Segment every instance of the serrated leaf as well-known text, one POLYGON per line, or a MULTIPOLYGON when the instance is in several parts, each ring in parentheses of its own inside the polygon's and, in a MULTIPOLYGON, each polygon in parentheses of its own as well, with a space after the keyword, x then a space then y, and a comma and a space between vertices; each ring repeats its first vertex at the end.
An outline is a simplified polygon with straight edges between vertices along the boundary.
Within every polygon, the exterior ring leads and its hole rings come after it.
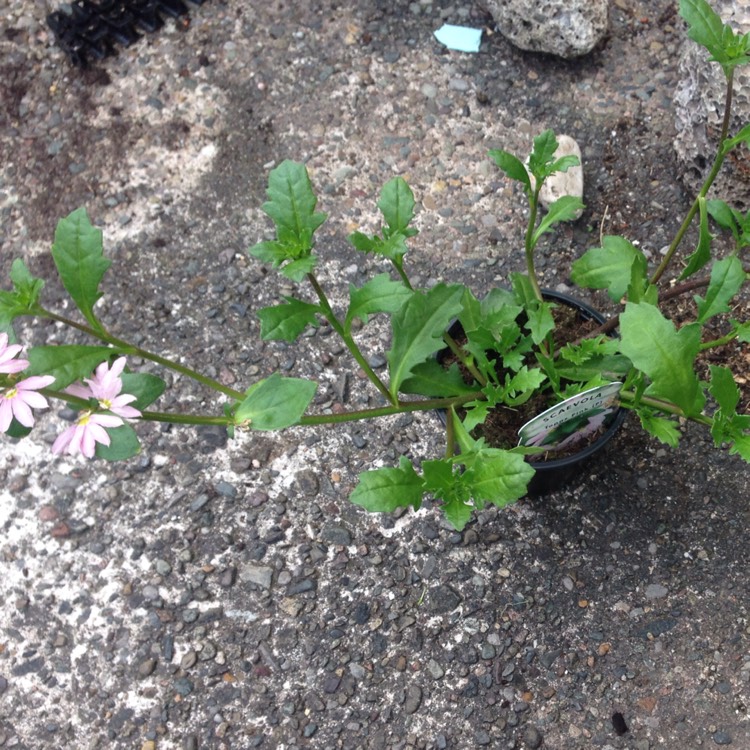
POLYGON ((644 372, 652 382, 646 393, 667 399, 680 407, 687 416, 699 415, 705 400, 692 365, 700 347, 701 325, 691 324, 676 331, 673 323, 662 315, 658 308, 646 303, 627 303, 625 310, 620 316, 621 352, 629 358, 635 367, 644 372))
POLYGON ((238 406, 234 416, 236 425, 249 424, 251 429, 264 431, 283 429, 298 423, 305 412, 317 389, 317 383, 302 379, 281 377, 277 372, 269 377, 257 383, 248 390, 245 398, 238 406))
POLYGON ((489 448, 483 448, 476 453, 470 467, 466 471, 466 482, 471 492, 471 496, 477 500, 491 503, 501 508, 521 498, 526 494, 529 483, 535 472, 531 465, 525 461, 522 455, 505 450, 489 448))
POLYGON ((539 304, 534 308, 527 309, 527 321, 525 325, 526 329, 530 332, 533 342, 538 345, 544 340, 547 334, 555 328, 554 320, 551 311, 554 306, 552 303, 544 302, 539 304))
POLYGON ((137 396, 136 400, 129 405, 141 411, 145 409, 162 395, 166 388, 166 384, 160 377, 147 373, 129 373, 125 372, 120 376, 123 384, 122 392, 128 394, 137 396))
POLYGON ((729 368, 716 366, 711 365, 710 368, 710 378, 709 390, 711 394, 716 401, 721 412, 727 416, 731 416, 735 412, 740 399, 740 392, 729 368))
POLYGON ((357 317, 366 325, 369 315, 380 313, 396 313, 413 292, 406 288, 402 282, 393 280, 385 273, 376 276, 359 288, 350 285, 350 303, 347 312, 344 326, 346 331, 350 331, 353 322, 357 317))
POLYGON ((619 343, 616 339, 601 335, 594 338, 584 339, 576 344, 566 344, 560 351, 560 356, 565 360, 577 365, 581 365, 595 357, 606 355, 614 354, 618 351, 619 343))
POLYGON ((585 207, 580 198, 569 195, 563 195, 550 205, 546 214, 539 223, 533 234, 532 242, 535 246, 544 233, 551 231, 555 224, 560 222, 573 220, 578 218, 579 212, 585 207))
POLYGON ((407 379, 416 365, 423 362, 443 346, 442 336, 452 320, 461 310, 462 286, 438 284, 426 293, 414 292, 394 315, 392 319, 393 340, 391 350, 387 353, 390 375, 390 392, 396 398, 402 382, 407 379))
POLYGON ((610 298, 616 302, 622 298, 632 283, 634 262, 640 268, 647 264, 644 254, 624 237, 607 235, 602 239, 602 247, 589 249, 584 255, 573 263, 571 277, 575 284, 583 287, 597 289, 606 289, 610 298))
POLYGON ((19 258, 15 258, 11 266, 10 278, 17 296, 18 302, 28 310, 37 303, 45 282, 42 279, 36 278, 31 274, 24 262, 19 258))
POLYGON ((746 53, 748 44, 746 37, 737 36, 730 27, 724 24, 718 15, 705 0, 680 0, 680 14, 689 25, 688 36, 708 50, 712 60, 720 64, 727 76, 732 68, 747 61, 746 53))
POLYGON ((429 398, 445 398, 472 393, 478 389, 465 383, 458 367, 454 362, 447 370, 435 360, 431 359, 414 367, 411 376, 402 383, 400 390, 403 393, 424 395, 429 398))
POLYGON ((312 239, 314 233, 326 219, 325 213, 315 211, 317 200, 306 167, 296 162, 285 160, 270 172, 267 190, 269 201, 263 204, 262 209, 273 221, 276 227, 278 241, 296 249, 293 257, 299 257, 312 249, 312 239))
POLYGON ((603 356, 595 356, 580 364, 557 362, 556 369, 558 376, 566 380, 585 382, 602 375, 609 381, 624 378, 632 368, 632 364, 628 358, 623 355, 605 355, 603 356))
POLYGON ((93 312, 93 306, 101 296, 98 290, 101 280, 112 262, 103 256, 102 232, 91 224, 84 208, 79 208, 58 222, 51 253, 64 287, 89 323, 98 328, 99 324, 93 312))
POLYGON ((423 480, 414 470, 412 465, 408 458, 401 456, 399 468, 383 468, 364 472, 359 475, 359 483, 349 498, 353 503, 372 512, 391 512, 401 507, 413 507, 416 511, 421 505, 423 490, 423 480))
POLYGON ((515 156, 506 151, 493 149, 489 151, 489 155, 500 169, 511 179, 522 183, 527 193, 531 192, 531 184, 528 172, 523 163, 515 156))
POLYGON ((320 312, 320 306, 305 302, 292 297, 284 297, 286 303, 261 309, 256 312, 261 322, 261 339, 266 340, 281 340, 289 342, 295 341, 308 325, 316 327, 319 325, 317 316, 320 312))
POLYGON ((704 266, 711 260, 711 242, 714 236, 710 233, 708 221, 707 203, 705 198, 699 196, 698 200, 699 206, 699 239, 695 251, 688 257, 686 267, 680 275, 679 279, 686 279, 704 266))
POLYGON ((30 363, 29 368, 25 371, 25 375, 51 375, 55 377, 54 387, 59 391, 74 382, 90 376, 97 366, 108 359, 115 352, 112 348, 97 346, 63 345, 61 346, 42 346, 30 348, 26 356, 30 363))
POLYGON ((728 303, 737 293, 744 283, 746 275, 741 262, 737 256, 732 255, 723 259, 715 261, 712 268, 709 285, 704 299, 699 296, 694 297, 697 304, 697 322, 703 324, 712 317, 730 310, 728 303))
POLYGON ((377 205, 385 219, 391 234, 395 232, 405 233, 413 217, 415 203, 413 193, 406 181, 401 177, 396 177, 386 182, 383 187, 377 205))
POLYGON ((673 448, 677 448, 681 435, 677 423, 672 420, 665 418, 656 416, 649 412, 643 412, 639 411, 638 415, 644 429, 650 434, 655 437, 661 442, 668 445, 673 448))
POLYGON ((290 262, 283 266, 280 270, 282 274, 291 280, 299 283, 305 276, 313 271, 317 262, 315 256, 311 255, 290 262))
POLYGON ((550 174, 549 167, 553 162, 555 153, 558 147, 558 142, 555 134, 551 129, 547 129, 534 138, 533 148, 528 160, 529 170, 539 185, 550 174))
POLYGON ((96 443, 95 455, 100 458, 110 461, 116 461, 128 459, 140 453, 140 443, 134 428, 129 424, 125 423, 118 427, 105 429, 110 439, 110 445, 107 446, 101 443, 96 443))
POLYGON ((376 241, 375 239, 359 231, 355 231, 347 237, 349 241, 358 251, 367 253, 375 251, 376 241))

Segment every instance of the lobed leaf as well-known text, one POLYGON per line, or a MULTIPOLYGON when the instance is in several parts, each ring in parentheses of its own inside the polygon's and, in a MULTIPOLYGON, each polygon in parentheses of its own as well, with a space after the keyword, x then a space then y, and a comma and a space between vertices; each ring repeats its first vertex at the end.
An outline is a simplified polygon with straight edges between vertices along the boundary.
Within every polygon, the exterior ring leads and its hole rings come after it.
POLYGON ((431 359, 417 365, 412 370, 412 374, 402 383, 400 391, 404 393, 418 394, 431 398, 444 398, 472 393, 478 389, 465 383, 458 366, 454 363, 447 369, 438 363, 436 359, 431 359))
POLYGON ((649 411, 639 411, 638 414, 642 426, 648 433, 655 437, 661 442, 668 445, 673 448, 677 448, 681 435, 678 425, 675 421, 662 417, 656 416, 649 411))
POLYGON ((471 467, 466 470, 466 480, 474 499, 491 503, 501 508, 521 498, 526 494, 529 483, 535 472, 533 468, 520 454, 505 450, 490 448, 482 448, 476 452, 471 463, 471 467))
POLYGON ((414 292, 394 315, 392 319, 393 336, 391 350, 387 353, 390 375, 390 392, 396 398, 401 385, 411 373, 413 368, 424 361, 443 346, 442 336, 452 320, 460 312, 463 287, 455 285, 438 284, 426 293, 414 292))
POLYGON ((393 314, 398 311, 412 293, 403 283, 391 279, 386 273, 376 276, 359 288, 350 285, 350 303, 347 312, 344 325, 346 332, 350 331, 353 321, 358 318, 365 324, 370 314, 385 313, 393 314))
POLYGON ((63 285, 88 322, 98 329, 100 326, 93 312, 94 305, 101 296, 98 290, 102 279, 112 262, 103 256, 102 232, 91 224, 84 208, 79 208, 58 222, 51 253, 63 285))
POLYGON ((535 245, 544 233, 548 232, 559 222, 572 220, 578 217, 579 212, 585 207, 582 201, 577 197, 569 195, 563 195, 552 203, 549 207, 548 211, 539 223, 533 234, 532 244, 535 245))
POLYGON ((647 266, 647 261, 641 250, 637 248, 624 237, 607 235, 602 239, 602 247, 589 249, 584 255, 572 264, 571 278, 579 286, 596 289, 606 288, 610 298, 617 303, 633 283, 634 267, 639 275, 647 266))
POLYGON ((628 303, 620 318, 620 351, 629 358, 635 367, 644 372, 652 382, 646 393, 667 399, 680 407, 687 416, 698 415, 701 411, 705 400, 693 364, 700 346, 701 326, 697 324, 690 324, 676 331, 673 323, 662 315, 658 308, 646 303, 628 303))

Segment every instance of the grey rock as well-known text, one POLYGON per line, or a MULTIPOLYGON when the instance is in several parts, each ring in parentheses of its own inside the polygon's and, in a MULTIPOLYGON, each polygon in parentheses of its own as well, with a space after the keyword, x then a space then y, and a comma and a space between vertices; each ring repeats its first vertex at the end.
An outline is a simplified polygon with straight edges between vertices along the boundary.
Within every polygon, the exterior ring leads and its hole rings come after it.
POLYGON ((422 691, 417 685, 411 685, 407 688, 404 709, 407 714, 414 714, 418 709, 422 700, 422 691))
MULTIPOLYGON (((682 166, 682 179, 691 191, 698 191, 711 168, 723 119, 726 79, 719 64, 710 61, 706 50, 690 39, 686 39, 681 50, 679 67, 680 81, 676 88, 674 99, 677 133, 674 144, 677 156, 682 166)), ((723 199, 735 208, 745 211, 750 209, 750 175, 746 147, 740 147, 729 153, 711 189, 711 197, 723 199)), ((739 65, 734 72, 732 111, 729 129, 730 135, 735 134, 750 120, 750 71, 739 65)), ((750 32, 750 6, 730 0, 720 0, 712 5, 723 21, 740 33, 750 32)))
POLYGON ((652 600, 666 597, 668 593, 668 589, 660 584, 649 584, 645 590, 645 594, 646 598, 652 600))
POLYGON ((249 564, 245 564, 240 568, 239 573, 240 580, 244 582, 253 583, 258 585, 265 589, 269 589, 271 585, 273 573, 273 569, 266 566, 260 566, 249 564))
POLYGON ((605 35, 608 28, 608 0, 541 0, 529 3, 524 0, 488 0, 487 7, 497 24, 499 31, 514 44, 524 50, 548 53, 565 58, 573 58, 589 53, 605 35))
POLYGON ((723 731, 716 731, 712 736, 714 743, 718 745, 728 745, 732 744, 732 740, 731 736, 727 733, 723 731))
POLYGON ((450 612, 460 605, 462 598, 450 587, 446 585, 439 585, 432 588, 429 593, 428 606, 432 612, 438 614, 450 612))
POLYGON ((531 750, 536 750, 542 746, 543 736, 537 728, 533 726, 528 726, 525 731, 523 738, 526 745, 531 750))

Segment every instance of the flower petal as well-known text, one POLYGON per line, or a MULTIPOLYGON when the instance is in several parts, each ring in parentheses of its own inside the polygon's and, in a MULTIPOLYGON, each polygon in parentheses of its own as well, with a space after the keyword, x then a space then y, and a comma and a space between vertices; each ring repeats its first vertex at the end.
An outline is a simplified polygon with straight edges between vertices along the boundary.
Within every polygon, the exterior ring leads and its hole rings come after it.
POLYGON ((54 454, 64 453, 69 446, 78 426, 74 425, 67 429, 57 437, 53 444, 51 449, 54 454))
POLYGON ((23 398, 19 395, 9 401, 15 418, 19 423, 25 427, 32 427, 34 423, 34 418, 30 407, 24 402, 23 398))
POLYGON ((16 388, 20 391, 37 390, 52 384, 55 380, 55 376, 32 376, 20 381, 16 384, 16 388))
POLYGON ((2 398, 0 400, 0 432, 5 433, 9 428, 12 421, 12 408, 10 399, 2 398))

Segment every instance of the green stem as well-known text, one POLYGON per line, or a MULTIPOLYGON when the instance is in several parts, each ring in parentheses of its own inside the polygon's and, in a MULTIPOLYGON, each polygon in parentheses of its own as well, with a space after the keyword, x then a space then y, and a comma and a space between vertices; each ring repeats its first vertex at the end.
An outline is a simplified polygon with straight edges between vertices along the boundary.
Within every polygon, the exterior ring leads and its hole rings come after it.
POLYGON ((485 400, 485 395, 481 391, 456 397, 433 399, 428 399, 417 401, 400 401, 394 405, 353 411, 335 414, 307 415, 300 418, 299 425, 306 426, 349 422, 410 412, 446 409, 452 406, 458 406, 473 400, 485 400))
POLYGON ((533 238, 538 210, 539 193, 542 185, 538 184, 529 200, 530 210, 530 214, 525 237, 525 252, 527 269, 527 273, 535 295, 540 302, 544 300, 537 279, 533 257, 535 246, 533 238))
POLYGON ((391 259, 393 265, 396 269, 401 279, 404 284, 410 291, 415 291, 406 273, 403 268, 403 262, 401 257, 395 259, 391 259))
POLYGON ((341 338, 357 362, 371 381, 385 398, 393 405, 398 404, 398 399, 390 394, 389 390, 372 368, 367 361, 351 335, 345 329, 336 316, 320 284, 312 273, 308 273, 307 276, 317 295, 322 309, 322 313, 336 332, 341 338))
POLYGON ((466 355, 462 348, 448 332, 443 334, 443 340, 461 363, 471 374, 478 383, 483 386, 487 386, 487 379, 479 372, 475 366, 466 355))
POLYGON ((449 408, 446 417, 446 437, 445 458, 451 458, 454 456, 455 448, 455 434, 454 421, 457 417, 454 408, 449 408))
MULTIPOLYGON (((638 403, 644 404, 660 411, 707 425, 713 425, 713 420, 709 417, 702 414, 689 416, 681 409, 673 403, 647 396, 641 395, 638 403)), ((622 390, 619 395, 622 407, 632 409, 636 404, 636 396, 635 392, 622 390)))
POLYGON ((40 307, 35 310, 34 314, 59 322, 79 330, 116 348, 123 354, 129 354, 149 360, 188 377, 214 390, 240 401, 244 399, 246 394, 228 387, 216 380, 201 374, 190 368, 171 360, 133 345, 112 335, 104 329, 98 331, 90 327, 59 315, 40 307))
POLYGON ((700 201, 705 198, 719 171, 724 161, 723 145, 728 133, 731 111, 733 88, 733 69, 727 75, 727 87, 723 119, 718 149, 710 171, 698 195, 695 199, 669 247, 667 252, 651 278, 649 283, 656 284, 665 272, 682 241, 699 208, 700 201))
POLYGON ((704 351, 713 348, 719 347, 729 343, 737 337, 739 331, 735 330, 722 337, 702 343, 699 348, 699 351, 704 351))

